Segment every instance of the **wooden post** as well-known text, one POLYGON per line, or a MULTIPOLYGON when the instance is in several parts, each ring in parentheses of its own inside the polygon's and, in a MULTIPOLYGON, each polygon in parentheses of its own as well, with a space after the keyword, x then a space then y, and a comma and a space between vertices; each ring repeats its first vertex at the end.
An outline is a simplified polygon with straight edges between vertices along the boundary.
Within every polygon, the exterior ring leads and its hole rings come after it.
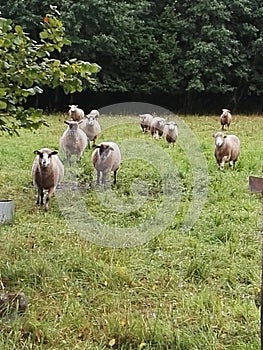
POLYGON ((262 213, 262 219, 260 233, 261 231, 261 288, 260 307, 260 330, 261 346, 261 350, 263 350, 263 299, 263 178, 256 177, 252 176, 249 176, 249 188, 252 193, 261 193, 262 213))

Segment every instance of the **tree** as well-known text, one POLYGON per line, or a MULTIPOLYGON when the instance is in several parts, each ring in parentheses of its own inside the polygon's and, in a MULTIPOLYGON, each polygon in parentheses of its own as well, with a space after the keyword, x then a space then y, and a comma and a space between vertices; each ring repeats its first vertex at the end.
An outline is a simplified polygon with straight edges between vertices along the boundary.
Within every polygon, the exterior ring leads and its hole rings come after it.
POLYGON ((83 82, 85 81, 91 84, 95 84, 96 80, 90 76, 97 72, 101 69, 97 64, 75 59, 72 59, 62 62, 56 57, 61 51, 64 45, 69 45, 70 41, 65 38, 63 24, 58 18, 59 14, 54 6, 50 6, 51 10, 43 19, 42 28, 39 34, 39 41, 32 40, 29 35, 25 33, 20 25, 14 25, 11 19, 4 18, 0 18, 0 129, 2 132, 17 133, 20 128, 24 128, 35 129, 45 122, 42 117, 41 111, 33 108, 26 109, 24 106, 28 97, 42 92, 43 87, 48 87, 55 88, 59 86, 63 88, 65 93, 71 93, 83 91, 83 82))

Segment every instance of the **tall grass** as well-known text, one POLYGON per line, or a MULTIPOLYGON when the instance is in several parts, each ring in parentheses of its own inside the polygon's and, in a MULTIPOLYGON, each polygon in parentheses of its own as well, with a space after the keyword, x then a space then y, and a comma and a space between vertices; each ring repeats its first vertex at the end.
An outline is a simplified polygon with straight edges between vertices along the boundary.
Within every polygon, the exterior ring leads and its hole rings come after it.
MULTIPOLYGON (((250 195, 248 189, 248 175, 262 176, 263 118, 259 116, 236 116, 230 128, 231 133, 238 135, 241 141, 241 156, 234 172, 226 166, 223 172, 218 172, 213 154, 213 133, 220 128, 218 117, 183 116, 182 120, 190 127, 199 143, 207 165, 208 181, 206 199, 198 220, 189 230, 184 230, 184 221, 193 200, 193 172, 189 158, 179 144, 170 149, 163 140, 156 141, 141 133, 138 118, 131 116, 101 116, 100 121, 103 130, 97 141, 111 140, 121 143, 127 140, 131 142, 124 147, 136 156, 125 157, 119 171, 117 187, 105 190, 94 186, 93 171, 90 162, 91 150, 86 150, 80 164, 74 168, 74 175, 80 184, 79 191, 74 190, 61 197, 61 189, 51 201, 48 214, 35 205, 35 190, 31 183, 31 166, 35 149, 46 146, 57 149, 59 137, 64 129, 63 115, 46 116, 51 127, 43 127, 34 133, 23 131, 19 137, 2 136, 0 150, 0 197, 14 199, 15 213, 13 224, 0 226, 1 253, 0 270, 1 291, 24 292, 30 305, 27 314, 10 323, 0 322, 0 348, 4 350, 19 349, 71 349, 100 350, 112 348, 122 350, 134 349, 161 350, 167 349, 190 350, 198 349, 207 350, 229 349, 246 350, 259 349, 259 312, 258 303, 260 280, 260 221, 261 205, 258 196, 250 195), (96 237, 95 230, 81 235, 76 224, 85 224, 85 215, 80 214, 82 204, 94 219, 108 229, 103 239, 96 237), (146 151, 157 147, 167 158, 167 162, 155 163, 154 154, 150 163, 146 151), (120 233, 124 235, 119 247, 112 244, 120 233), (133 243, 126 248, 119 248, 128 238, 133 243), (146 221, 145 231, 135 230, 146 221), (82 203, 74 202, 76 194, 81 196, 82 203), (176 174, 168 174, 176 166, 176 174), (174 213, 169 213, 170 207, 176 209, 174 213), (131 237, 131 232, 135 232, 136 240, 131 237), (174 202, 171 207, 167 198, 174 202), (166 188, 171 185, 171 194, 166 188)), ((70 169, 66 169, 65 181, 69 179, 70 169)))

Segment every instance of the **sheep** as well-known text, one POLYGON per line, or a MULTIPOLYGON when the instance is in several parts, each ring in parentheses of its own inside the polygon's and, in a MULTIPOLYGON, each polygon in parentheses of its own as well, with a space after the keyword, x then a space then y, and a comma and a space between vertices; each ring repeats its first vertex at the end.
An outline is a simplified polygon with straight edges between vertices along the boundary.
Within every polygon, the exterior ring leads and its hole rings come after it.
POLYGON ((98 110, 94 109, 90 111, 92 112, 89 113, 89 115, 96 117, 96 120, 100 115, 100 114, 98 110))
POLYGON ((170 144, 172 143, 174 147, 174 143, 176 142, 178 135, 178 129, 177 124, 173 121, 169 121, 171 122, 165 123, 163 131, 163 136, 166 141, 170 144))
POLYGON ((142 130, 142 132, 147 132, 145 131, 150 130, 152 119, 153 121, 153 116, 150 114, 139 114, 140 119, 140 123, 142 130))
POLYGON ((225 162, 229 162, 229 166, 233 167, 234 169, 235 165, 235 164, 238 159, 240 152, 240 141, 238 137, 234 135, 225 135, 221 132, 217 132, 217 133, 213 135, 214 139, 214 154, 219 170, 223 170, 225 163, 225 162))
POLYGON ((81 120, 79 125, 82 130, 84 131, 87 136, 88 140, 88 148, 90 148, 90 141, 93 141, 93 145, 95 145, 96 139, 98 135, 101 131, 101 129, 100 125, 96 119, 98 118, 93 115, 89 114, 84 116, 86 117, 82 120, 81 120))
POLYGON ((63 151, 66 155, 67 160, 70 165, 72 155, 76 155, 77 162, 79 162, 86 147, 88 142, 87 137, 83 130, 82 131, 79 127, 79 122, 75 121, 64 121, 64 123, 68 125, 67 129, 64 132, 61 138, 60 139, 60 146, 63 151))
POLYGON ((91 156, 91 161, 97 173, 96 182, 98 186, 100 183, 100 176, 102 172, 102 184, 105 185, 106 183, 106 178, 109 173, 113 171, 114 175, 114 180, 113 184, 116 185, 117 181, 117 173, 121 160, 121 155, 119 147, 116 143, 112 142, 103 142, 96 146, 95 145, 93 152, 91 156))
POLYGON ((157 116, 152 119, 152 120, 150 128, 151 136, 157 138, 155 139, 159 139, 160 136, 162 136, 163 132, 164 125, 165 121, 165 119, 157 116))
POLYGON ((220 117, 221 127, 222 125, 222 130, 226 129, 225 128, 225 124, 226 126, 227 124, 228 130, 232 119, 232 116, 230 110, 226 109, 222 109, 222 113, 223 112, 220 117))
POLYGON ((68 114, 71 120, 75 121, 79 121, 83 119, 85 114, 83 110, 79 108, 78 109, 78 105, 69 105, 70 110, 69 108, 68 114))
POLYGON ((37 199, 37 204, 44 205, 44 190, 48 190, 47 191, 45 206, 45 211, 47 211, 50 198, 55 191, 57 186, 61 181, 64 175, 64 167, 62 163, 57 155, 57 151, 46 148, 41 148, 41 149, 34 151, 35 157, 32 166, 32 173, 33 183, 37 188, 38 192, 37 199))

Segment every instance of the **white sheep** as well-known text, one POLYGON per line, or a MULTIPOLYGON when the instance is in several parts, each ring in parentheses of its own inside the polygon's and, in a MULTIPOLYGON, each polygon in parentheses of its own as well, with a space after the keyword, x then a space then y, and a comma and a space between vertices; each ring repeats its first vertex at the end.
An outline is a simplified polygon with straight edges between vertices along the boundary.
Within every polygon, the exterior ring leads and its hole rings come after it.
POLYGON ((152 119, 153 121, 153 116, 150 114, 139 114, 140 119, 140 123, 142 130, 142 132, 147 132, 145 131, 150 130, 152 119))
POLYGON ((60 146, 62 150, 66 155, 67 160, 70 165, 72 155, 76 155, 77 162, 79 162, 86 147, 88 142, 87 137, 83 130, 82 131, 79 127, 79 122, 75 121, 64 121, 64 123, 68 125, 67 129, 64 132, 60 139, 60 146))
POLYGON ((178 128, 177 124, 173 121, 171 121, 166 123, 165 123, 163 131, 163 136, 166 141, 170 144, 172 143, 173 145, 173 147, 175 142, 176 142, 178 135, 178 128))
POLYGON ((117 181, 117 172, 119 168, 121 160, 121 155, 120 150, 117 144, 113 142, 103 142, 95 147, 91 156, 91 160, 94 167, 97 173, 96 182, 99 186, 100 182, 100 176, 102 172, 102 184, 105 185, 107 176, 110 172, 114 172, 114 186, 117 181))
POLYGON ((47 148, 43 148, 35 151, 34 152, 36 155, 32 165, 32 175, 33 183, 37 188, 38 192, 37 197, 37 204, 44 205, 44 190, 47 190, 46 200, 45 205, 45 209, 47 212, 50 198, 55 191, 58 184, 61 182, 64 175, 64 167, 62 163, 57 155, 58 152, 47 148))
POLYGON ((71 120, 75 121, 79 121, 84 118, 85 113, 84 112, 82 109, 78 108, 78 105, 69 105, 69 109, 68 114, 71 120))
POLYGON ((240 141, 238 137, 234 135, 225 135, 221 132, 217 132, 217 133, 213 135, 214 139, 214 153, 219 170, 223 170, 224 166, 226 162, 229 162, 229 166, 233 167, 234 169, 235 164, 238 159, 240 152, 240 141))
POLYGON ((225 124, 226 126, 227 124, 228 130, 232 119, 232 116, 230 110, 226 109, 222 109, 222 113, 223 112, 220 117, 221 127, 222 125, 222 130, 226 129, 225 128, 225 124))
POLYGON ((150 128, 151 136, 157 139, 159 139, 160 136, 162 136, 163 132, 164 125, 165 121, 165 119, 157 116, 152 119, 152 120, 150 128))
POLYGON ((84 119, 80 121, 79 125, 80 127, 85 133, 88 139, 88 148, 90 148, 90 141, 93 141, 93 145, 95 145, 96 139, 100 132, 101 132, 101 128, 100 125, 96 119, 98 118, 93 115, 87 114, 84 119))

